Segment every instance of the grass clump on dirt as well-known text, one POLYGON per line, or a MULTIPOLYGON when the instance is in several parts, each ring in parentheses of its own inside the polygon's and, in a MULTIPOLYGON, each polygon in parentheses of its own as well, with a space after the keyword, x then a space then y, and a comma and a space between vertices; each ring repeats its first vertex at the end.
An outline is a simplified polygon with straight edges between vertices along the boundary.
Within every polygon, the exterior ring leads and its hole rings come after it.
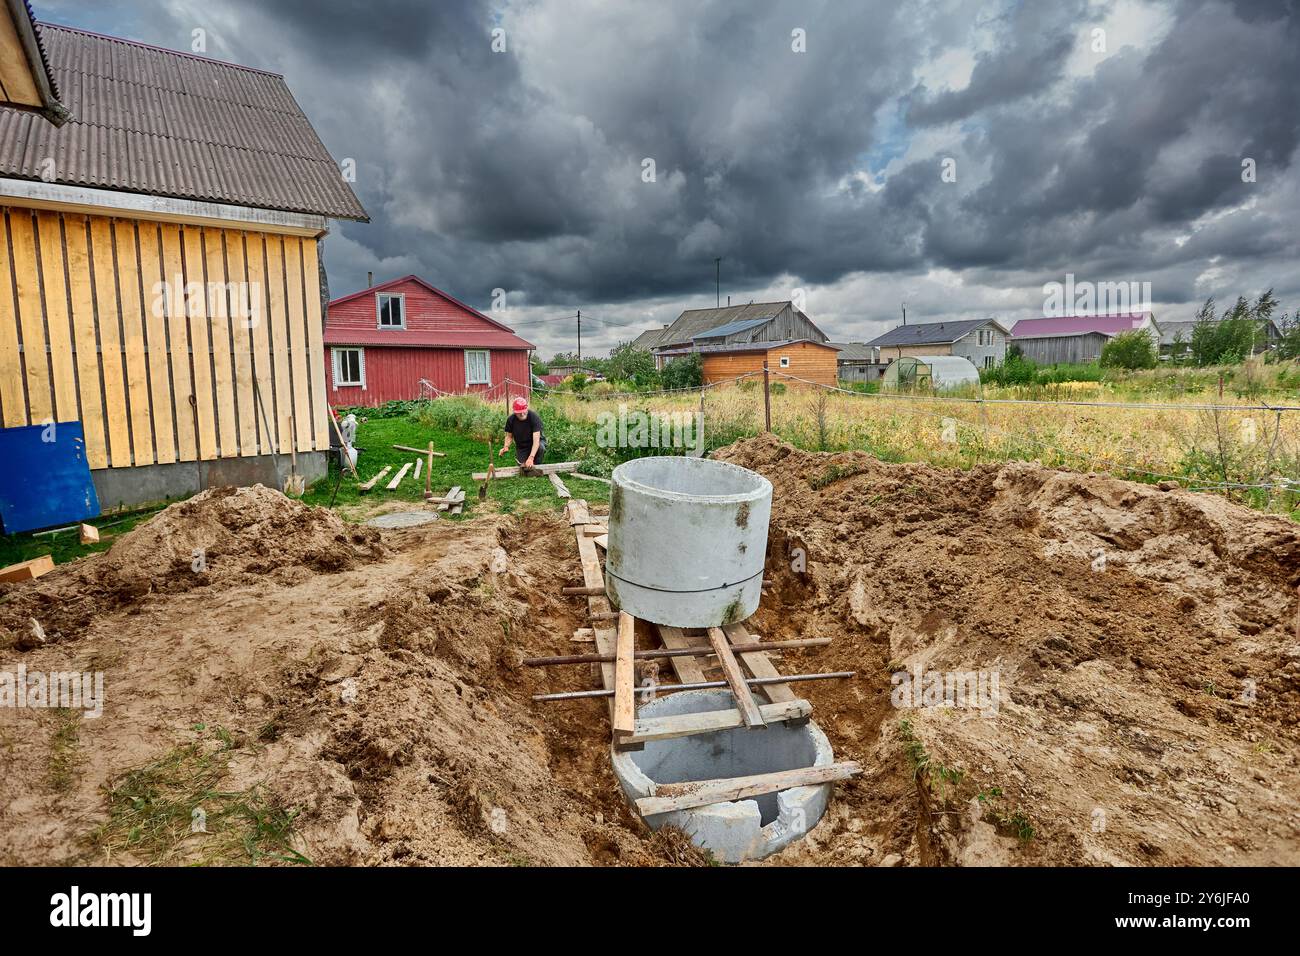
POLYGON ((175 748, 157 760, 128 772, 106 788, 110 816, 86 838, 88 854, 100 863, 125 853, 148 865, 253 865, 276 862, 312 865, 312 861, 293 848, 293 823, 300 810, 284 806, 259 783, 243 791, 224 791, 217 788, 241 745, 223 728, 208 730, 201 724, 195 726, 200 738, 175 748))
POLYGON ((69 708, 58 708, 52 711, 53 728, 51 733, 48 769, 48 782, 51 789, 57 793, 67 793, 72 789, 79 775, 80 755, 79 729, 81 713, 69 708))

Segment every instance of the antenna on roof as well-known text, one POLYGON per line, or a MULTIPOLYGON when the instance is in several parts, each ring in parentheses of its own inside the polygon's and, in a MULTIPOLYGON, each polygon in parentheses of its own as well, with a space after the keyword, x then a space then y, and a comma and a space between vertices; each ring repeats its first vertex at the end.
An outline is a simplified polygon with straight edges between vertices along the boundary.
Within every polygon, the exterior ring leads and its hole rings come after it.
POLYGON ((905 327, 906 323, 906 312, 905 301, 901 302, 902 308, 902 323, 905 327))
POLYGON ((721 257, 715 257, 715 307, 720 307, 720 267, 721 257))

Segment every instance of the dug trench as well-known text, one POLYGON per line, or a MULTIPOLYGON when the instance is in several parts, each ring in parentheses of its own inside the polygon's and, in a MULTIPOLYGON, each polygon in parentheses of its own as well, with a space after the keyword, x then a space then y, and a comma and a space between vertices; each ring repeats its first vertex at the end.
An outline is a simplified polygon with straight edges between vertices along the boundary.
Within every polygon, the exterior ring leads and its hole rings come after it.
MULTIPOLYGON (((66 711, 0 710, 0 862, 238 862, 251 845, 259 860, 331 864, 700 865, 709 862, 678 832, 649 833, 630 812, 609 767, 606 705, 595 700, 534 704, 530 695, 592 687, 587 666, 524 668, 523 657, 591 651, 570 638, 583 621, 584 600, 560 595, 581 576, 572 530, 559 515, 488 516, 379 533, 259 488, 206 492, 122 536, 111 549, 0 593, 0 665, 105 673, 104 715, 94 720, 66 711), (192 833, 195 807, 214 825, 192 833)), ((829 636, 830 646, 789 651, 775 661, 785 673, 854 670, 855 680, 798 684, 840 759, 860 761, 864 774, 838 786, 821 825, 765 865, 1298 863, 1300 823, 1300 637, 1297 633, 1300 535, 1294 525, 1206 496, 1018 464, 958 471, 882 463, 864 454, 810 455, 765 437, 736 444, 716 455, 764 473, 775 484, 767 573, 772 586, 749 629, 769 640, 829 636), (996 708, 895 707, 893 674, 913 670, 997 673, 996 708)))

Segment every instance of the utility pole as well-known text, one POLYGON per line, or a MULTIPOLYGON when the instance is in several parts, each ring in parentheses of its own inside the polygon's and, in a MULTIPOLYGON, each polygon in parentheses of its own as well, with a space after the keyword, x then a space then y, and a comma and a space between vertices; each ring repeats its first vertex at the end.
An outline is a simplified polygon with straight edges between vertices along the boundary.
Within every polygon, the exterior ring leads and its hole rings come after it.
POLYGON ((715 257, 715 277, 716 293, 715 306, 720 307, 720 267, 721 257, 715 257))
POLYGON ((579 308, 577 311, 577 353, 579 366, 581 366, 581 313, 579 308))

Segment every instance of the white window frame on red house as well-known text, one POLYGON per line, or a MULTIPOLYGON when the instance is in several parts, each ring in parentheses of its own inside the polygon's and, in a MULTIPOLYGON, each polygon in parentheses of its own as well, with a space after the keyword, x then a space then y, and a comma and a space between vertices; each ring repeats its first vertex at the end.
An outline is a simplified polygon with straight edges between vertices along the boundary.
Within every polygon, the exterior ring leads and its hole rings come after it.
POLYGON ((376 293, 376 328, 383 330, 406 329, 405 295, 401 293, 376 293), (398 304, 401 322, 397 324, 384 324, 382 320, 383 316, 383 304, 385 300, 396 300, 398 304))
POLYGON ((331 358, 332 382, 335 389, 343 387, 359 387, 366 389, 365 364, 365 349, 360 347, 331 347, 331 358), (343 369, 342 358, 345 353, 357 353, 357 359, 358 381, 344 381, 342 374, 343 369))
POLYGON ((491 385, 491 355, 490 350, 472 350, 466 349, 464 353, 466 385, 491 385), (484 377, 479 380, 471 375, 471 356, 479 356, 483 357, 482 363, 484 377))

